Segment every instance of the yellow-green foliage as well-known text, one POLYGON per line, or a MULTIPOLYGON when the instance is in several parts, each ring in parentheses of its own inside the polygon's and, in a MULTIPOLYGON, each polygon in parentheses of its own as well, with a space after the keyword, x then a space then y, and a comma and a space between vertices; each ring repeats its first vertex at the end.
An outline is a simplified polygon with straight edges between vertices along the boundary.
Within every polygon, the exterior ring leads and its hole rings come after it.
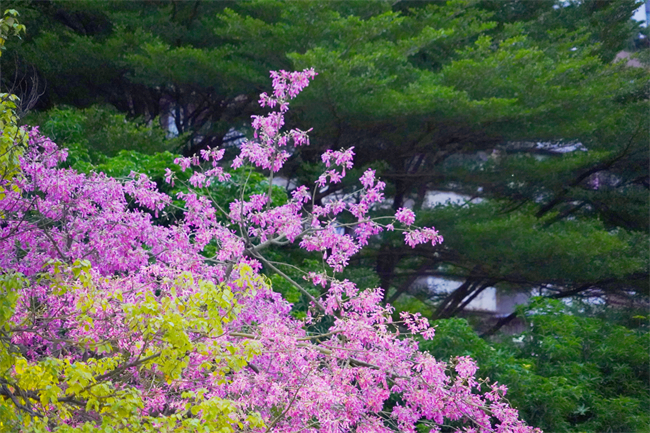
MULTIPOLYGON (((18 157, 26 141, 26 134, 18 127, 17 123, 18 119, 16 113, 17 103, 19 100, 17 96, 6 93, 0 93, 0 179, 8 179, 15 175, 18 163, 18 157)), ((20 33, 25 31, 25 27, 18 22, 16 18, 18 14, 15 10, 6 10, 2 18, 0 18, 0 57, 4 49, 5 42, 8 37, 13 35, 18 36, 20 33)), ((3 190, 0 186, 0 194, 3 190)))
MULTIPOLYGON (((57 262, 50 262, 51 269, 36 284, 47 285, 55 296, 72 296, 76 301, 74 323, 89 334, 88 338, 78 337, 66 339, 69 350, 91 353, 93 357, 84 360, 65 356, 43 356, 35 360, 28 360, 8 341, 13 332, 33 326, 38 319, 26 318, 20 323, 12 323, 11 318, 20 290, 29 283, 19 275, 0 275, 0 323, 3 335, 0 341, 0 432, 132 432, 135 426, 139 432, 232 432, 244 423, 250 427, 260 427, 264 424, 258 413, 242 413, 234 402, 205 394, 206 389, 198 388, 181 392, 182 408, 171 414, 150 415, 143 411, 146 390, 131 385, 124 370, 137 368, 139 377, 148 377, 153 387, 166 389, 178 385, 188 364, 188 353, 210 354, 210 360, 199 367, 203 373, 225 383, 229 372, 243 368, 252 357, 260 352, 259 344, 253 340, 231 343, 224 339, 224 325, 235 319, 241 308, 229 286, 196 279, 188 272, 181 273, 173 282, 171 291, 164 295, 147 294, 144 300, 127 301, 127 292, 132 283, 125 279, 92 277, 90 262, 78 259, 72 266, 57 262), (109 310, 118 306, 118 316, 129 337, 137 340, 136 350, 127 351, 110 338, 99 339, 91 332, 97 324, 98 312, 109 310), (65 423, 80 411, 85 411, 94 421, 73 425, 65 423), (177 297, 177 291, 191 294, 177 297)), ((235 283, 241 287, 255 287, 266 283, 249 268, 243 267, 238 270, 241 276, 235 283)))

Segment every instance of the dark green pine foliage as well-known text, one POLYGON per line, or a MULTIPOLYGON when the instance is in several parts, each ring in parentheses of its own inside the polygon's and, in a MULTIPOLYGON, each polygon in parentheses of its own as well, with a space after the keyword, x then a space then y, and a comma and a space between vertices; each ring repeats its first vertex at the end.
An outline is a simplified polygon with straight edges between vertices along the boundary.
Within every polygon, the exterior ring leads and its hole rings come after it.
MULTIPOLYGON (((639 28, 629 19, 636 3, 619 1, 558 4, 546 2, 450 2, 413 2, 398 13, 385 3, 347 3, 336 10, 328 3, 302 3, 272 4, 224 13, 228 26, 219 33, 233 41, 265 41, 256 52, 296 51, 288 55, 297 67, 314 66, 321 74, 308 91, 295 122, 314 127, 314 147, 302 150, 286 174, 305 181, 313 176, 322 149, 354 146, 360 167, 381 166, 381 176, 389 182, 393 209, 409 204, 421 210, 421 224, 435 224, 447 240, 441 247, 412 249, 402 246, 398 236, 384 236, 373 251, 358 259, 358 266, 375 268, 390 301, 404 307, 424 308, 409 301, 400 302, 418 276, 433 275, 465 279, 459 290, 429 308, 433 317, 448 317, 459 313, 471 298, 492 285, 514 291, 536 290, 554 297, 606 294, 611 302, 626 302, 639 295, 647 300, 648 159, 647 70, 610 62, 639 28), (426 209, 428 191, 456 192, 483 202, 426 209), (296 22, 309 23, 308 28, 297 26, 296 22)), ((324 198, 347 185, 339 185, 320 195, 324 198)))
POLYGON ((214 17, 228 6, 228 2, 181 2, 157 1, 135 2, 111 1, 83 1, 9 2, 20 10, 31 29, 15 52, 17 60, 7 59, 2 69, 13 72, 12 62, 19 65, 17 74, 5 73, 2 78, 12 80, 16 76, 29 84, 32 73, 37 73, 43 93, 36 108, 43 109, 62 104, 85 108, 93 104, 111 104, 122 112, 150 121, 158 116, 171 116, 171 122, 181 134, 186 133, 187 152, 210 145, 221 145, 220 138, 228 131, 233 118, 248 117, 254 108, 253 97, 268 76, 268 67, 240 60, 233 46, 224 44, 214 36, 214 30, 205 17, 214 17))
MULTIPOLYGON (((397 233, 374 239, 374 247, 355 260, 351 271, 386 288, 386 299, 400 308, 419 309, 436 318, 459 315, 472 298, 492 285, 506 291, 539 293, 554 297, 604 296, 612 304, 648 300, 648 68, 612 62, 618 52, 630 46, 640 27, 629 19, 638 5, 634 0, 534 1, 511 0, 328 2, 266 0, 246 2, 159 1, 133 2, 55 1, 6 3, 20 11, 29 31, 25 39, 10 49, 16 57, 3 56, 3 83, 36 73, 44 93, 35 108, 44 109, 63 104, 86 109, 94 104, 108 104, 145 124, 173 122, 185 143, 175 151, 191 153, 203 147, 227 145, 223 137, 232 126, 246 133, 251 114, 258 112, 257 93, 268 90, 268 70, 314 67, 320 75, 290 110, 289 124, 313 129, 311 146, 295 152, 283 175, 299 182, 311 182, 320 168, 319 155, 324 149, 354 146, 358 170, 351 177, 372 165, 388 184, 386 213, 407 205, 420 210, 418 224, 437 226, 446 241, 438 247, 406 248, 397 233), (465 282, 453 294, 434 298, 411 290, 420 276, 455 278, 465 282), (429 206, 430 191, 453 192, 473 200, 461 205, 429 206)), ((352 185, 343 182, 317 195, 320 202, 352 185)))

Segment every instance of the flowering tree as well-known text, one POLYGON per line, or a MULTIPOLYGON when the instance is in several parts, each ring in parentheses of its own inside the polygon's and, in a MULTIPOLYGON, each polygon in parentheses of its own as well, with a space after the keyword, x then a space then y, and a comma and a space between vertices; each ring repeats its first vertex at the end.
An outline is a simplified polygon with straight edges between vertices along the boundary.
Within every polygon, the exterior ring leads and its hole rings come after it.
MULTIPOLYGON (((286 204, 271 206, 272 192, 247 196, 245 183, 238 199, 226 205, 210 199, 209 185, 231 179, 221 163, 225 151, 210 148, 193 157, 175 160, 183 171, 190 170, 189 184, 175 202, 144 175, 133 174, 123 182, 100 173, 86 175, 58 167, 67 154, 33 128, 29 133, 29 147, 20 160, 20 175, 2 180, 0 208, 0 431, 163 431, 340 432, 439 431, 445 426, 464 431, 533 432, 504 399, 506 387, 476 379, 477 365, 466 356, 444 363, 418 350, 417 338, 432 338, 435 330, 419 315, 402 314, 399 322, 392 320, 392 307, 382 305, 382 289, 360 291, 353 282, 336 278, 353 255, 382 230, 402 230, 408 245, 443 242, 434 228, 414 228, 415 215, 407 208, 384 220, 368 218, 369 209, 383 201, 383 184, 371 169, 362 174, 360 189, 322 206, 314 205, 314 193, 340 181, 353 164, 353 148, 327 152, 321 156, 326 168, 313 187, 299 186, 286 204), (320 252, 329 271, 304 273, 305 283, 292 280, 264 255, 267 247, 297 242, 308 251, 320 252), (291 305, 272 289, 261 268, 280 274, 312 301, 304 321, 290 316, 291 305), (169 225, 157 224, 155 216, 181 201, 183 218, 169 225), (346 211, 356 219, 343 234, 336 216, 346 211), (324 295, 315 297, 305 284, 320 286, 324 295)), ((290 155, 289 146, 309 145, 308 131, 282 129, 289 103, 316 75, 312 69, 299 72, 272 72, 274 94, 261 94, 260 104, 272 112, 253 118, 254 139, 244 144, 232 167, 260 167, 276 174, 290 155)), ((168 169, 166 182, 180 182, 168 169)))

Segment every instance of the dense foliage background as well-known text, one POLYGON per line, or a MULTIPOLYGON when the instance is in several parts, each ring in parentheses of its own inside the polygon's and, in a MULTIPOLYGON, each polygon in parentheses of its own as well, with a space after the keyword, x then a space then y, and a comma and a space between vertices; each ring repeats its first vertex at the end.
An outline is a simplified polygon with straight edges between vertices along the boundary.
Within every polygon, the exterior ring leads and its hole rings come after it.
MULTIPOLYGON (((114 176, 126 176, 132 170, 149 174, 167 191, 162 176, 177 154, 190 155, 209 146, 226 148, 231 157, 238 137, 250 135, 249 122, 260 92, 268 89, 268 70, 314 67, 319 75, 287 118, 290 126, 311 127, 312 146, 295 151, 281 175, 293 181, 277 187, 276 201, 294 185, 313 180, 323 150, 354 146, 359 174, 372 164, 388 185, 386 209, 375 209, 377 216, 407 205, 419 211, 419 224, 434 225, 446 239, 442 246, 409 248, 395 235, 377 236, 346 272, 364 287, 385 287, 387 301, 401 309, 420 312, 438 322, 438 336, 426 347, 438 358, 458 354, 460 347, 480 362, 482 373, 510 386, 510 399, 529 423, 551 431, 642 431, 648 427, 648 213, 649 163, 647 30, 629 18, 640 3, 633 0, 531 1, 499 0, 368 2, 251 1, 247 2, 157 1, 103 2, 79 1, 5 1, 3 7, 17 9, 28 30, 21 40, 9 39, 2 60, 2 86, 22 98, 18 109, 24 123, 39 125, 43 133, 72 151, 68 162, 83 171, 100 170, 114 176), (483 320, 466 312, 467 303, 491 286, 506 292, 540 295, 531 305, 499 320, 483 320), (429 275, 463 281, 456 291, 437 295, 414 289, 414 282, 429 275), (430 191, 457 193, 469 199, 462 204, 431 205, 430 191), (622 50, 637 53, 641 68, 613 61, 622 50), (521 336, 498 334, 499 328, 516 319, 525 331, 521 336), (479 338, 466 321, 452 317, 465 317, 488 340, 479 338), (570 300, 568 307, 549 298, 570 300)), ((275 274, 274 286, 294 303, 294 316, 304 314, 306 299, 275 274)), ((277 258, 310 268, 313 258, 291 248, 276 249, 277 258)), ((317 205, 350 189, 346 182, 320 192, 317 205)), ((262 175, 250 181, 262 192, 269 188, 262 175)), ((218 190, 225 201, 236 192, 218 190)))

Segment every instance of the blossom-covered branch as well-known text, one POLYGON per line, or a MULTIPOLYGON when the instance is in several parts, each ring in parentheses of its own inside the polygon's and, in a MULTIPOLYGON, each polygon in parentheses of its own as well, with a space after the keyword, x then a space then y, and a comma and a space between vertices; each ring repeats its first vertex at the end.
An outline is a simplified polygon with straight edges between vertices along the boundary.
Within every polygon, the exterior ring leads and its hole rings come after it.
MULTIPOLYGON (((20 175, 2 180, 0 202, 0 276, 2 295, 0 350, 0 410, 4 415, 0 430, 20 424, 33 431, 138 431, 413 432, 421 425, 437 430, 449 423, 483 432, 532 432, 504 400, 505 387, 478 381, 476 363, 463 356, 448 365, 419 350, 415 337, 434 338, 434 329, 419 315, 402 314, 400 323, 393 321, 393 307, 382 304, 383 289, 360 290, 353 282, 336 277, 372 237, 384 230, 403 230, 407 245, 443 242, 435 228, 417 228, 413 211, 400 208, 387 225, 369 216, 372 209, 382 203, 385 184, 369 169, 360 177, 361 188, 355 196, 306 207, 319 189, 342 180, 353 166, 354 149, 330 150, 323 154, 324 172, 312 186, 297 186, 286 203, 273 206, 271 193, 246 195, 243 185, 238 198, 230 203, 215 203, 206 192, 212 185, 233 181, 223 162, 224 150, 207 149, 192 157, 175 160, 181 170, 191 170, 188 185, 173 198, 183 202, 183 217, 174 223, 159 224, 155 217, 172 205, 172 197, 160 192, 148 177, 134 173, 123 182, 100 173, 87 175, 59 167, 67 153, 32 128, 29 147, 20 161, 20 175), (305 282, 319 287, 323 296, 316 296, 284 273, 264 256, 268 246, 296 243, 308 251, 320 253, 332 272, 306 273, 305 282), (291 316, 291 305, 273 290, 262 269, 266 268, 293 282, 313 304, 303 321, 291 316), (337 218, 345 211, 356 221, 343 233, 337 218), (314 336, 307 329, 317 324, 328 328, 314 336)), ((308 131, 282 130, 289 103, 317 74, 312 70, 272 73, 274 93, 261 95, 260 104, 273 110, 267 115, 253 117, 254 137, 243 144, 231 167, 249 166, 277 173, 290 156, 287 147, 309 145, 308 131)), ((173 171, 168 169, 165 181, 178 184, 173 171)))

